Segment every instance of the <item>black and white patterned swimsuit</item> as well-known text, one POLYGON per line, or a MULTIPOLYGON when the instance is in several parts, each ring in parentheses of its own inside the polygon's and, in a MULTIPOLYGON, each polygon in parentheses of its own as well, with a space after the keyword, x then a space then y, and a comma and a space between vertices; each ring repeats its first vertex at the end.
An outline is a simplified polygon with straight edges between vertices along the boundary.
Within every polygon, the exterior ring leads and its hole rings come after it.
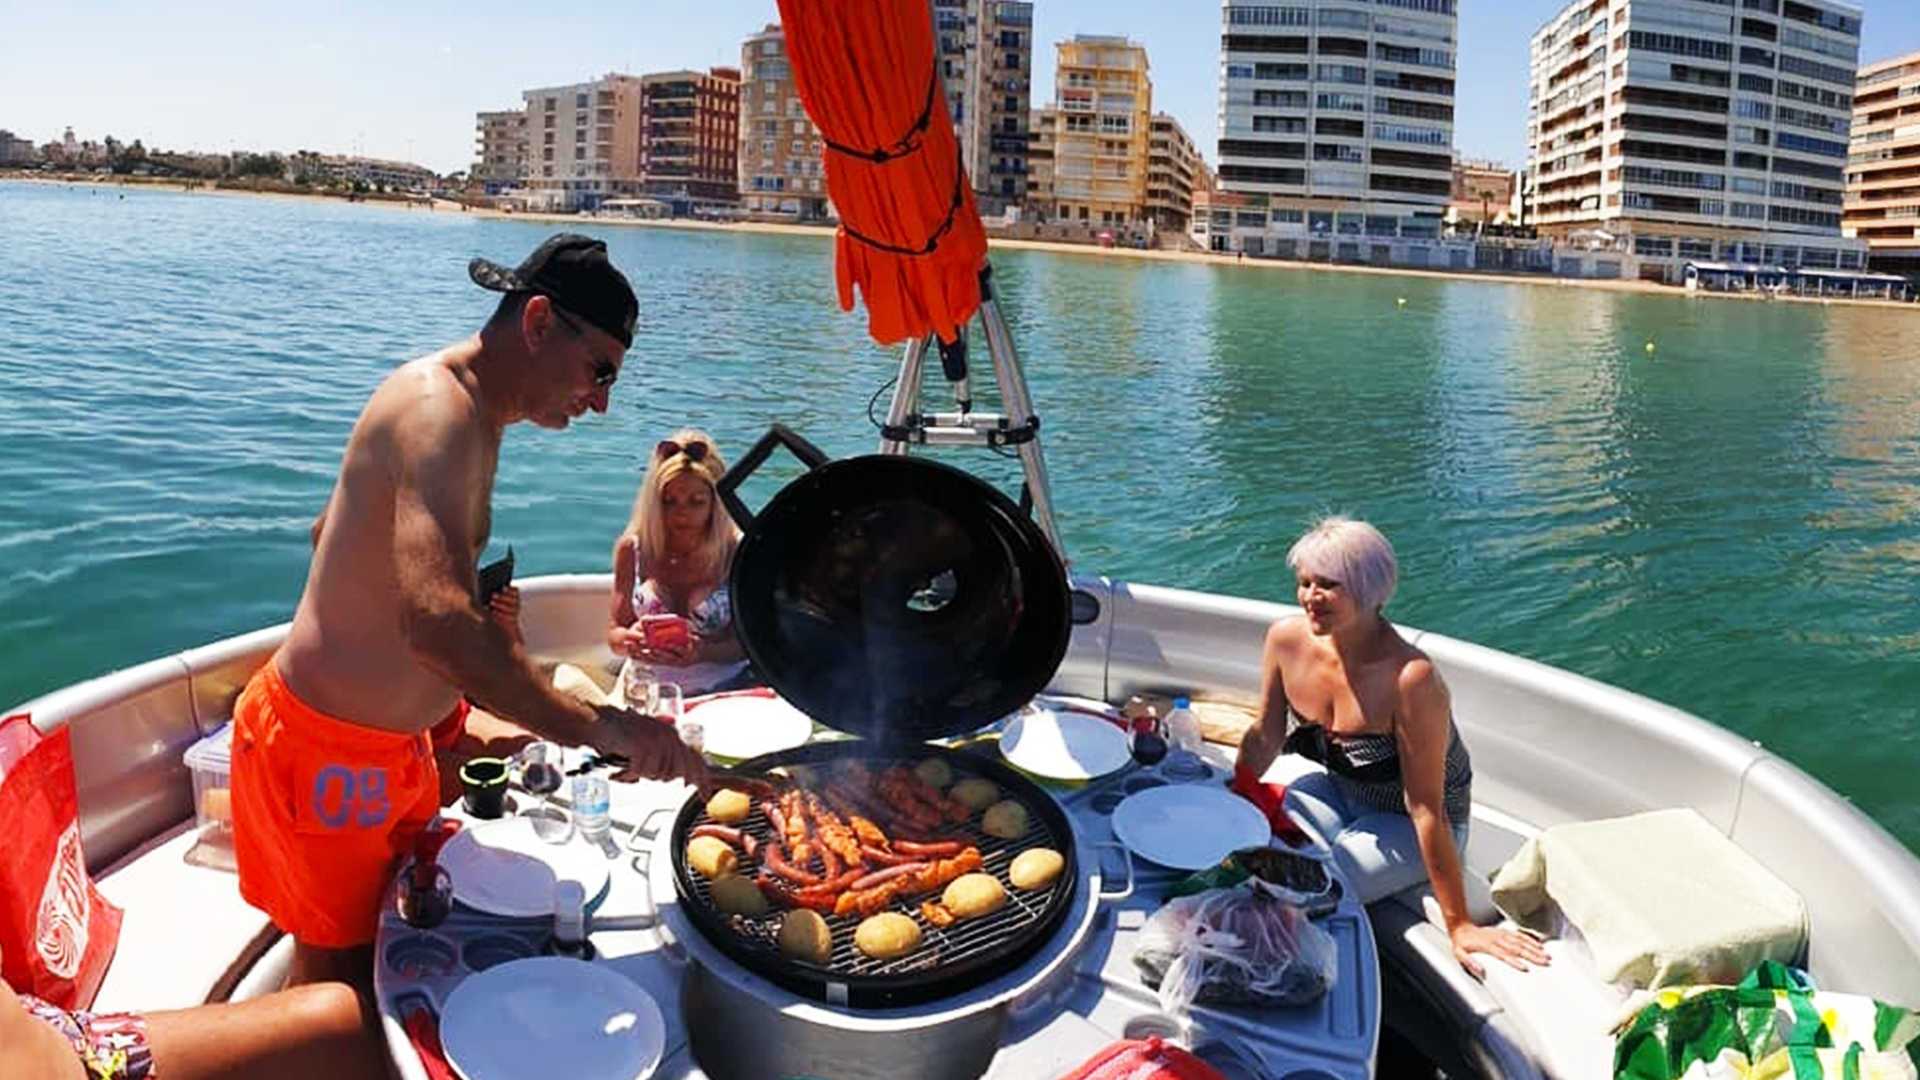
MULTIPOLYGON (((1330 735, 1323 725, 1306 719, 1288 701, 1287 730, 1282 752, 1300 754, 1325 766, 1343 798, 1355 812, 1407 813, 1396 739, 1390 734, 1330 735)), ((1444 806, 1450 825, 1458 826, 1468 822, 1471 802, 1472 767, 1470 757, 1455 726, 1449 717, 1449 741, 1445 759, 1444 806)))

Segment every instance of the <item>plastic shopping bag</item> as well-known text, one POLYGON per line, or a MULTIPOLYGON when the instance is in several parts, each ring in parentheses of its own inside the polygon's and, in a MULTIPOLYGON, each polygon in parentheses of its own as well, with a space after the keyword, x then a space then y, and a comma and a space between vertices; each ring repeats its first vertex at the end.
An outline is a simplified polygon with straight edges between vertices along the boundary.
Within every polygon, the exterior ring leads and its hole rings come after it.
POLYGON ((105 901, 89 878, 81 845, 69 734, 66 728, 42 737, 24 715, 0 719, 0 822, 7 822, 7 840, 0 847, 0 978, 12 987, 70 1010, 90 1006, 114 954, 123 913, 105 901))
POLYGON ((1157 1037, 1144 1040, 1123 1040, 1106 1047, 1060 1080, 1226 1080, 1220 1072, 1192 1054, 1157 1037))
POLYGON ((1638 995, 1646 1003, 1628 1016, 1617 1031, 1614 1065, 1615 1080, 1916 1080, 1920 1014, 1861 996, 1817 991, 1803 973, 1770 960, 1754 967, 1737 986, 1701 986, 1661 990, 1638 995))
POLYGON ((1335 983, 1339 952, 1331 934, 1313 924, 1288 890, 1251 878, 1239 885, 1174 899, 1157 911, 1145 926, 1134 957, 1148 985, 1156 988, 1164 1010, 1177 1015, 1192 1003, 1244 1003, 1268 1005, 1300 1005, 1317 999, 1335 983))

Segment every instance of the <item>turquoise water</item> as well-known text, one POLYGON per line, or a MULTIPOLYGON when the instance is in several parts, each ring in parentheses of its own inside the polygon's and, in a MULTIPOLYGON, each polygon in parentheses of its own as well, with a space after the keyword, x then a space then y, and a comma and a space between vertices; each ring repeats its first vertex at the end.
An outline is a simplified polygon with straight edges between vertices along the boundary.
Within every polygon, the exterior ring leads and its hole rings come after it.
MULTIPOLYGON (((1006 251, 995 258, 1008 316, 1029 365, 1070 554, 1081 570, 1290 602, 1284 550, 1314 515, 1335 509, 1371 518, 1396 542, 1403 568, 1393 614, 1409 623, 1562 666, 1688 709, 1765 743, 1833 785, 1920 850, 1920 412, 1920 312, 1682 299, 1560 288, 1175 264, 1006 251)), ((307 527, 324 501, 348 429, 369 389, 397 362, 466 335, 491 308, 463 271, 474 253, 515 263, 550 227, 362 206, 0 183, 0 703, 289 617, 306 569, 307 527)), ((873 448, 864 410, 895 362, 834 306, 829 247, 823 240, 582 226, 605 237, 643 298, 642 330, 609 412, 562 433, 510 431, 496 490, 495 545, 514 544, 523 574, 603 569, 654 440, 685 420, 708 427, 732 450, 781 419, 839 455, 873 448)), ((960 460, 1009 481, 1007 463, 975 453, 960 460)))

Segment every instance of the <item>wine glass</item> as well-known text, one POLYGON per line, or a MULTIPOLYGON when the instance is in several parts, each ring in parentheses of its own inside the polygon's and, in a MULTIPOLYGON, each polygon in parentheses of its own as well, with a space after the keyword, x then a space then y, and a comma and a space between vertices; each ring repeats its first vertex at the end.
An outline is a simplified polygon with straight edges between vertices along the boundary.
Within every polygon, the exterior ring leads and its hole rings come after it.
POLYGON ((1150 711, 1134 718, 1129 724, 1128 744, 1131 755, 1136 762, 1151 772, 1166 758, 1169 748, 1166 725, 1156 712, 1150 711))
POLYGON ((560 789, 565 780, 562 758, 562 749, 557 743, 537 741, 527 745, 515 758, 519 767, 521 787, 537 800, 523 812, 539 838, 549 843, 561 844, 571 837, 571 823, 564 810, 551 801, 551 796, 560 789))

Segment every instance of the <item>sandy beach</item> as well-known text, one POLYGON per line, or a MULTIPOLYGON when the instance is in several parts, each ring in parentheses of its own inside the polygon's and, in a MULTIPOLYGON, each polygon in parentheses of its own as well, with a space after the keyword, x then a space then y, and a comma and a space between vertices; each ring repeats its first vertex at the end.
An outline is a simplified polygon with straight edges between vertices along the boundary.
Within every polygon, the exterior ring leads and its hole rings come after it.
MULTIPOLYGON (((1031 250, 1092 259, 1138 259, 1201 264, 1259 272, 1315 272, 1458 280, 1521 285, 1542 288, 1575 288, 1654 295, 1768 303, 1783 302, 1870 307, 1920 313, 1920 304, 1870 299, 1804 297, 1712 292, 1688 292, 1682 287, 1635 280, 1612 280, 1402 267, 1385 267, 1258 258, 1246 259, 1220 253, 1109 248, 1058 242, 988 237, 990 249, 1031 250)), ((375 198, 361 199, 358 204, 400 211, 464 213, 478 217, 572 225, 586 223, 624 227, 726 232, 832 238, 838 230, 834 226, 747 221, 722 223, 684 219, 651 220, 574 214, 511 212, 482 208, 465 208, 461 203, 437 198, 428 203, 375 198)), ((181 190, 181 182, 150 179, 129 181, 125 178, 61 177, 0 174, 2 180, 111 187, 123 185, 181 190)), ((344 196, 213 187, 209 184, 183 192, 188 194, 335 202, 348 202, 344 196)))

